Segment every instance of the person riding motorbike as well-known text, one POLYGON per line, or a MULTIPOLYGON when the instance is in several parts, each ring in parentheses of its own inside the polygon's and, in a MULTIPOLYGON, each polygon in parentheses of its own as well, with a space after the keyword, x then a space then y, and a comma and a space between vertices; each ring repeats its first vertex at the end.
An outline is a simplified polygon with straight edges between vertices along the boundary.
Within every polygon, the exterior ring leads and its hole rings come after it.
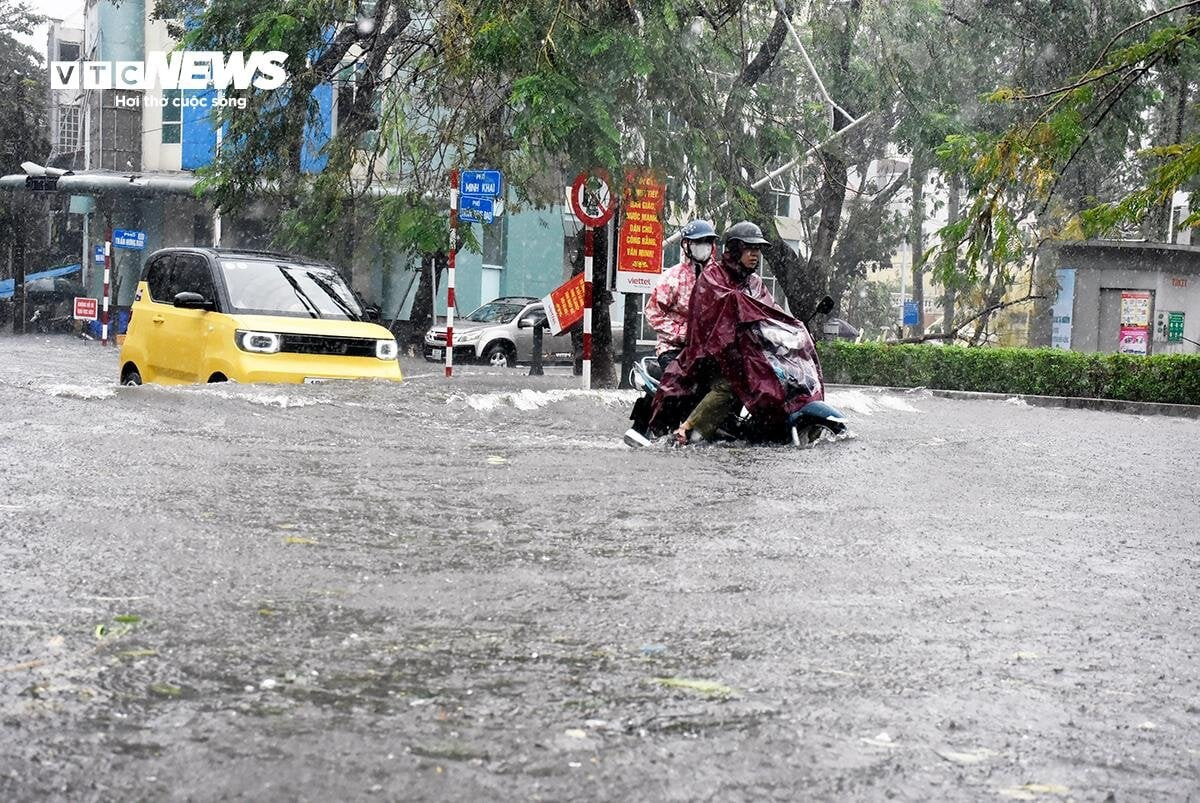
POLYGON ((681 444, 700 438, 711 440, 724 422, 744 405, 761 427, 774 427, 810 401, 823 399, 823 382, 813 343, 804 325, 779 307, 757 274, 766 241, 760 228, 748 220, 731 225, 724 235, 724 251, 721 261, 704 269, 696 281, 689 310, 688 329, 692 335, 683 351, 667 370, 655 399, 648 429, 651 434, 673 431, 676 442, 681 444), (794 333, 785 365, 773 349, 771 332, 782 328, 794 333))
POLYGON ((696 219, 686 224, 681 231, 681 258, 678 264, 665 271, 645 304, 645 318, 657 333, 656 354, 660 365, 664 370, 679 354, 687 343, 689 305, 693 288, 700 273, 708 266, 716 264, 714 253, 717 234, 712 224, 706 220, 696 219))

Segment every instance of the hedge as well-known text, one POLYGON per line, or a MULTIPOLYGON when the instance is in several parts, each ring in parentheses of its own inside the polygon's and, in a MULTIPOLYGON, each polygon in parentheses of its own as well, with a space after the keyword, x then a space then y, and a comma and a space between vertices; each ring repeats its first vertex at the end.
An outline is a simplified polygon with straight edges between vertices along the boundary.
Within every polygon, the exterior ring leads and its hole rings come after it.
POLYGON ((831 341, 817 343, 825 380, 830 383, 914 387, 983 392, 1093 398, 1200 405, 1200 355, 1158 355, 1146 357, 1120 354, 1088 353, 1044 348, 1040 349, 881 344, 831 341))

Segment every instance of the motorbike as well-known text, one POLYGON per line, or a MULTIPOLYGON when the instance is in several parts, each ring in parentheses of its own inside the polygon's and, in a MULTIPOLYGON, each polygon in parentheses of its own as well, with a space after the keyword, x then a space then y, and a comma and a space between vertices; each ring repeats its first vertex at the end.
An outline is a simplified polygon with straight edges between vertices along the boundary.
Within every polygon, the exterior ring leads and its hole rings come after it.
MULTIPOLYGON (((718 439, 756 444, 790 445, 804 447, 811 445, 827 433, 835 437, 847 433, 847 420, 841 412, 824 401, 810 401, 781 421, 757 422, 744 406, 737 414, 730 416, 718 430, 718 439)), ((636 402, 630 416, 633 426, 625 432, 623 439, 626 444, 636 448, 656 445, 646 433, 654 398, 662 381, 663 370, 655 356, 648 356, 635 363, 630 373, 630 384, 644 393, 636 402)), ((811 389, 816 381, 816 375, 798 376, 797 361, 788 359, 788 352, 796 347, 799 333, 776 325, 766 339, 773 344, 779 359, 768 356, 782 384, 805 390, 811 389)), ((815 314, 827 314, 834 306, 833 300, 827 296, 819 304, 815 314)))

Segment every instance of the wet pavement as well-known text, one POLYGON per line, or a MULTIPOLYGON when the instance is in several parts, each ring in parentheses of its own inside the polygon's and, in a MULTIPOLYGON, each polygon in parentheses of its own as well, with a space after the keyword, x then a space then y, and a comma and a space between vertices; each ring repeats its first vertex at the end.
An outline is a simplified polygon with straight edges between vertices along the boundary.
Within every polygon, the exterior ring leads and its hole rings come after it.
POLYGON ((435 365, 406 359, 403 385, 116 387, 116 351, 73 339, 0 338, 0 800, 404 800, 1197 799, 1200 786, 1200 497, 1193 472, 1200 452, 1200 421, 839 389, 829 399, 850 415, 854 437, 808 449, 719 447, 633 451, 621 444, 631 393, 580 390, 564 368, 534 379, 523 370, 462 369, 448 382, 435 365))

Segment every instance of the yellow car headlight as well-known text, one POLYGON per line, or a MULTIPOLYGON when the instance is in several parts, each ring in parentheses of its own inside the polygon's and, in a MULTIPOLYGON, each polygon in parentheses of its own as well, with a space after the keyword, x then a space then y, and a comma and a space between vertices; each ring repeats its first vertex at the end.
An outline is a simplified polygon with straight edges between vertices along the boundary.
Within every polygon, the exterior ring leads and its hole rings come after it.
POLYGON ((278 333, 237 330, 235 340, 239 348, 245 351, 259 353, 276 353, 280 351, 281 345, 281 337, 278 333))
POLYGON ((393 339, 388 340, 376 340, 376 357, 382 360, 393 360, 397 358, 398 350, 396 341, 393 339))

